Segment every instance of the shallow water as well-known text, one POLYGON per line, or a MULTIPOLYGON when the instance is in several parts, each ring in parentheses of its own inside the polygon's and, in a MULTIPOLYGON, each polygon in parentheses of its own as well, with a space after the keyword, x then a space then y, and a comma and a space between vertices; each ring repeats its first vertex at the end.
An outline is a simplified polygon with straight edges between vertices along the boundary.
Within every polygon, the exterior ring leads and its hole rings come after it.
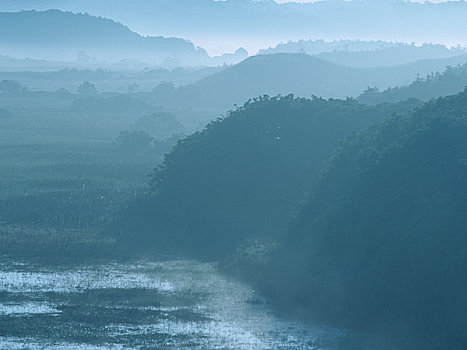
POLYGON ((339 332, 320 329, 278 318, 271 311, 267 303, 253 290, 246 285, 220 274, 212 264, 183 260, 158 262, 142 262, 127 264, 112 264, 66 268, 39 267, 16 263, 0 263, 0 349, 220 349, 320 349, 335 348, 328 339, 339 337, 339 332))

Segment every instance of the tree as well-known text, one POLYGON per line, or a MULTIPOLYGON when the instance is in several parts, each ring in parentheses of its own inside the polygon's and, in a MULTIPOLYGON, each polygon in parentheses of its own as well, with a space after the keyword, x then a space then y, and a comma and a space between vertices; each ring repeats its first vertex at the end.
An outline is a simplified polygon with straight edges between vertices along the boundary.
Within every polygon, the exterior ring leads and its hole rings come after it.
POLYGON ((128 84, 128 91, 130 94, 135 93, 138 91, 139 86, 135 81, 134 83, 128 84))
POLYGON ((90 96, 95 95, 97 94, 97 90, 94 84, 91 83, 87 81, 84 81, 78 88, 78 93, 83 95, 90 96))
POLYGON ((153 143, 153 138, 145 132, 141 131, 122 131, 116 139, 115 144, 122 146, 125 148, 134 150, 137 149, 142 149, 150 147, 153 143))
POLYGON ((18 93, 25 90, 25 89, 19 82, 11 80, 3 80, 1 81, 0 82, 0 92, 5 93, 18 93))

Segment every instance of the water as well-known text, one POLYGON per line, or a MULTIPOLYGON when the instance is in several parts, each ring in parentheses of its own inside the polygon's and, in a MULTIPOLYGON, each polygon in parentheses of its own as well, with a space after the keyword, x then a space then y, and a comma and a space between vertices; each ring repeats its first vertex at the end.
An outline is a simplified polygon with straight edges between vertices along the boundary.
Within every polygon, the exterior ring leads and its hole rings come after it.
POLYGON ((325 349, 331 332, 294 322, 283 320, 275 316, 260 295, 246 285, 220 274, 214 264, 183 260, 158 262, 143 262, 123 264, 110 264, 64 268, 40 267, 16 263, 0 263, 0 349, 236 349, 325 349))

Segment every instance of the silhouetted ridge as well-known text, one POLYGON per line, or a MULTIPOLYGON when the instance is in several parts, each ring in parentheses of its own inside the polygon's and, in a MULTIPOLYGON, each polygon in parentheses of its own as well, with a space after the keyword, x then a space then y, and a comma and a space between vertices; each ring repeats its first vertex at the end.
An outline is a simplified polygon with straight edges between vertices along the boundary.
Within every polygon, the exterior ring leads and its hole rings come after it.
MULTIPOLYGON (((224 110, 230 108, 235 104, 239 104, 252 97, 264 94, 272 96, 279 94, 285 95, 292 93, 297 96, 306 97, 317 96, 327 98, 336 98, 357 97, 369 86, 384 89, 390 86, 409 84, 416 79, 417 75, 424 75, 434 71, 444 70, 447 64, 445 59, 423 61, 391 67, 357 68, 347 67, 329 62, 323 59, 305 54, 295 53, 281 53, 277 54, 253 56, 235 65, 202 79, 191 85, 179 88, 173 95, 174 100, 185 105, 224 110)), ((467 58, 459 56, 447 59, 464 62, 467 58)), ((381 102, 389 102, 382 99, 381 102)))
POLYGON ((346 143, 290 228, 274 258, 263 271, 265 277, 260 278, 264 290, 285 310, 293 309, 304 317, 386 335, 404 348, 413 349, 462 349, 467 345, 465 326, 467 311, 466 271, 467 217, 464 213, 467 209, 467 89, 461 94, 431 102, 406 117, 397 117, 356 137, 346 143))
POLYGON ((449 66, 441 73, 432 73, 423 78, 419 77, 412 83, 406 86, 395 87, 380 91, 376 88, 370 88, 364 91, 358 98, 360 102, 370 104, 375 104, 387 102, 397 102, 411 98, 415 98, 423 101, 427 101, 433 98, 437 98, 442 96, 446 96, 460 92, 467 86, 467 63, 454 66, 449 66))
MULTIPOLYGON (((227 117, 211 123, 206 129, 182 140, 166 158, 162 167, 158 168, 152 179, 152 195, 134 207, 134 217, 127 220, 131 224, 129 229, 162 246, 172 244, 178 247, 188 247, 204 254, 223 255, 246 240, 261 237, 275 237, 284 231, 290 216, 304 194, 316 180, 321 169, 340 141, 353 132, 363 129, 395 111, 392 106, 368 107, 360 105, 354 100, 297 99, 292 96, 270 98, 266 96, 248 102, 242 107, 229 113, 227 117)), ((400 105, 401 110, 411 107, 400 105)))
POLYGON ((9 12, 0 13, 0 48, 5 52, 14 56, 45 57, 63 60, 70 60, 78 58, 82 60, 91 60, 95 58, 117 60, 127 58, 153 60, 157 63, 161 63, 167 57, 183 62, 189 59, 194 62, 207 58, 207 54, 203 49, 195 48, 193 44, 187 40, 176 38, 167 38, 160 36, 150 36, 144 37, 132 31, 122 24, 106 18, 92 16, 87 14, 78 14, 56 10, 34 11, 9 12))

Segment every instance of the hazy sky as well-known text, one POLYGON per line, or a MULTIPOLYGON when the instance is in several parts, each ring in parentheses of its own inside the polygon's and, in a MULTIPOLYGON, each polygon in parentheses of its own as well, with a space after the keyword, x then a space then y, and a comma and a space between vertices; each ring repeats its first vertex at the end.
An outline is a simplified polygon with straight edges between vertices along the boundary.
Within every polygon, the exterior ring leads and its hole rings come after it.
MULTIPOLYGON (((326 1, 324 0, 273 0, 277 3, 281 3, 294 2, 303 3, 321 1, 326 1)), ((437 3, 438 3, 450 1, 462 1, 460 0, 431 0, 428 2, 437 3)), ((417 2, 422 3, 426 1, 422 0, 410 0, 410 2, 417 2)))
MULTIPOLYGON (((376 12, 379 6, 390 7, 392 2, 401 2, 407 0, 351 0, 373 5, 369 11, 364 11, 365 6, 354 6, 353 12, 346 8, 351 4, 338 3, 337 0, 321 0, 336 2, 336 6, 321 6, 326 15, 318 15, 309 9, 301 9, 299 5, 291 9, 286 6, 282 14, 278 8, 284 6, 264 6, 268 9, 267 15, 261 15, 260 6, 245 6, 246 2, 231 0, 223 6, 202 1, 198 2, 186 0, 187 8, 178 6, 178 2, 167 1, 135 0, 134 3, 141 3, 141 9, 126 0, 0 0, 0 11, 19 11, 22 2, 25 8, 36 8, 42 10, 50 8, 58 8, 75 12, 87 12, 94 15, 110 18, 120 22, 142 35, 148 35, 186 38, 198 46, 205 48, 211 56, 233 51, 243 46, 252 55, 259 49, 275 46, 279 42, 314 39, 334 40, 338 39, 386 40, 423 43, 430 42, 450 45, 467 45, 467 37, 461 33, 466 33, 467 24, 465 20, 467 12, 467 6, 458 4, 461 11, 456 10, 457 6, 441 6, 450 10, 436 12, 434 7, 426 6, 434 11, 422 11, 416 6, 409 6, 407 17, 403 15, 402 6, 395 6, 390 16, 382 15, 383 11, 376 12), (113 7, 101 5, 113 2, 121 5, 113 7), (314 18, 310 21, 305 18, 308 13, 314 18), (360 16, 357 22, 354 16, 360 16), (337 11, 335 16, 331 11, 337 11), (344 10, 339 10, 341 5, 344 10)), ((315 2, 319 0, 292 0, 298 3, 315 2)), ((291 2, 291 0, 273 0, 279 3, 291 2)), ((447 2, 437 0, 431 2, 447 2)))

